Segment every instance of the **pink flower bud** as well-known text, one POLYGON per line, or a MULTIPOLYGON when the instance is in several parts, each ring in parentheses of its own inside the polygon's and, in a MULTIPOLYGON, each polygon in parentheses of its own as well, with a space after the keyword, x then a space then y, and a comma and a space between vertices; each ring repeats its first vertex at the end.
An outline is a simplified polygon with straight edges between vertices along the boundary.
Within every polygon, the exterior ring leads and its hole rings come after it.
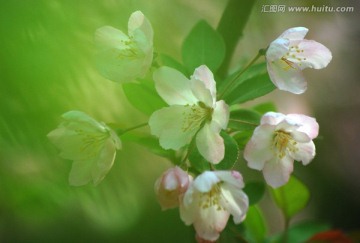
POLYGON ((179 206, 179 197, 183 195, 186 191, 188 187, 191 180, 191 176, 189 175, 179 167, 175 167, 169 169, 163 173, 161 177, 156 180, 155 185, 155 191, 159 202, 163 210, 173 208, 179 206))

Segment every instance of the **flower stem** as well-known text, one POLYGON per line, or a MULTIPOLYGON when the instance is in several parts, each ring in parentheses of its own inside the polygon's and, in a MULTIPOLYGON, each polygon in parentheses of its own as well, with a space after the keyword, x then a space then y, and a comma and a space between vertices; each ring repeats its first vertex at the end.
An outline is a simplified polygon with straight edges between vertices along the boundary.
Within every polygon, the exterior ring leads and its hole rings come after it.
POLYGON ((235 119, 229 119, 229 121, 232 121, 245 124, 253 126, 259 126, 259 124, 254 123, 241 120, 235 119))
POLYGON ((143 123, 129 128, 122 130, 117 131, 117 134, 120 136, 128 132, 139 128, 144 127, 148 125, 147 121, 146 123, 143 123))
POLYGON ((261 56, 265 54, 266 50, 262 49, 260 49, 257 55, 251 60, 249 64, 238 73, 225 87, 221 94, 219 95, 218 100, 220 100, 228 90, 242 74, 250 68, 261 56))

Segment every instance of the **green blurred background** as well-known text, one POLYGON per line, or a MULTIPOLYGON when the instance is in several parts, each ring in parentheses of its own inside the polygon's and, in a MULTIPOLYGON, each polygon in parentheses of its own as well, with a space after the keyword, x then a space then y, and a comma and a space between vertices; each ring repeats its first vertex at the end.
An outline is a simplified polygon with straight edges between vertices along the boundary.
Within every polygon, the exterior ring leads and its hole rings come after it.
MULTIPOLYGON (((121 86, 102 78, 95 69, 93 59, 93 34, 96 28, 107 24, 126 31, 128 18, 133 11, 140 10, 151 20, 155 34, 155 48, 157 52, 169 54, 180 61, 180 46, 186 35, 199 19, 205 19, 216 28, 227 1, 215 0, 85 0, 14 0, 1 2, 0 15, 0 225, 0 242, 194 242, 194 231, 182 223, 176 210, 161 212, 153 192, 153 182, 170 164, 165 160, 155 156, 135 143, 125 142, 116 159, 115 165, 103 182, 96 186, 70 187, 67 179, 71 166, 71 161, 62 160, 57 156, 58 152, 45 135, 59 124, 61 114, 69 110, 81 110, 102 121, 118 123, 126 128, 146 121, 147 117, 133 108, 125 99, 121 86)), ((308 166, 295 166, 295 173, 310 187, 312 198, 309 207, 298 217, 324 220, 336 228, 352 231, 360 228, 360 137, 360 111, 359 56, 360 52, 359 1, 284 1, 259 0, 255 6, 245 31, 244 39, 239 43, 233 62, 234 66, 254 56, 259 48, 265 47, 285 29, 296 26, 307 26, 310 30, 308 37, 324 44, 333 52, 333 60, 327 69, 318 71, 308 70, 309 89, 304 96, 296 96, 278 91, 264 97, 265 101, 273 100, 279 107, 279 111, 286 113, 302 112, 317 117, 320 127, 320 137, 316 140, 318 157, 308 166), (261 13, 262 6, 269 3, 302 6, 314 4, 320 5, 354 6, 354 13, 261 13)), ((262 204, 271 233, 281 229, 282 222, 278 215, 270 214, 274 207, 266 198, 262 204)))

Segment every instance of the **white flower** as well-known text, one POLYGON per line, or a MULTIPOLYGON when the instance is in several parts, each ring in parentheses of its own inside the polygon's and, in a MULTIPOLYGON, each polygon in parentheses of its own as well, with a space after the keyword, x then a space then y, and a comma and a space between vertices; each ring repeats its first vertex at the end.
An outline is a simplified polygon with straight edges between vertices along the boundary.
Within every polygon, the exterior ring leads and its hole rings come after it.
POLYGON ((179 206, 179 200, 186 191, 189 185, 193 178, 179 167, 175 166, 177 167, 171 168, 164 172, 160 178, 156 181, 155 186, 155 191, 159 202, 163 210, 173 208, 179 206))
POLYGON ((176 150, 191 142, 192 138, 196 135, 196 144, 200 153, 205 159, 214 164, 218 163, 223 159, 225 150, 223 138, 219 135, 222 129, 226 129, 229 118, 229 112, 227 104, 222 100, 216 102, 216 84, 212 73, 204 64, 196 69, 190 80, 177 70, 167 67, 162 67, 154 72, 154 78, 157 91, 159 94, 170 106, 161 109, 153 113, 149 120, 149 124, 152 134, 158 136, 162 147, 166 149, 172 149, 176 150))
POLYGON ((332 59, 332 55, 329 49, 316 41, 303 39, 309 30, 303 27, 295 27, 287 30, 269 45, 266 53, 267 67, 270 78, 275 85, 281 90, 288 91, 297 94, 303 93, 307 89, 307 84, 303 76, 302 71, 303 69, 308 68, 320 69, 326 67, 332 59))
POLYGON ((116 150, 121 148, 121 143, 115 132, 108 127, 104 123, 100 123, 83 112, 77 111, 70 111, 62 115, 63 121, 56 129, 50 132, 47 136, 61 151, 60 156, 65 159, 73 160, 72 168, 69 177, 69 184, 76 186, 84 185, 92 180, 95 185, 101 181, 112 167, 116 154, 116 150))
POLYGON ((95 42, 97 49, 96 59, 98 68, 101 74, 110 80, 122 83, 132 81, 137 78, 145 76, 152 62, 153 56, 153 30, 151 24, 141 11, 136 11, 130 15, 128 26, 128 35, 117 29, 110 26, 104 26, 96 30, 95 35, 95 42))
POLYGON ((305 165, 309 163, 315 156, 315 146, 312 140, 318 136, 319 125, 314 118, 299 114, 291 114, 285 115, 280 113, 268 112, 262 117, 260 126, 255 129, 252 137, 245 148, 244 155, 249 167, 258 170, 262 170, 267 183, 274 188, 279 187, 287 183, 293 170, 293 164, 294 160, 301 161, 305 165))
POLYGON ((235 171, 206 171, 197 177, 191 184, 184 196, 182 205, 180 203, 180 215, 185 224, 189 225, 193 224, 199 239, 200 238, 208 241, 215 241, 226 225, 231 214, 236 225, 245 219, 248 208, 248 196, 241 190, 244 186, 243 179, 239 172, 235 171))

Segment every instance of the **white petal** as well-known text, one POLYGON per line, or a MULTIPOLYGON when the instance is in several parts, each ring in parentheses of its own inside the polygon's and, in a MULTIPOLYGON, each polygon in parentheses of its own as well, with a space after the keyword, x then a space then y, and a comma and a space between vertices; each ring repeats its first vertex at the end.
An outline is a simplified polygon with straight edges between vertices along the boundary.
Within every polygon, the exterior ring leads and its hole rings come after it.
POLYGON ((264 177, 267 183, 268 184, 274 188, 280 187, 288 182, 291 172, 292 174, 293 168, 293 159, 292 159, 288 156, 286 156, 281 159, 279 157, 275 156, 272 160, 267 161, 264 167, 263 171, 264 177))
POLYGON ((65 121, 70 122, 74 122, 74 124, 79 124, 79 128, 83 126, 84 125, 88 127, 91 131, 93 131, 97 130, 101 132, 105 132, 109 128, 105 125, 97 121, 85 113, 80 111, 74 111, 69 111, 63 114, 62 117, 65 121))
POLYGON ((156 89, 160 96, 170 105, 181 105, 194 104, 198 102, 198 100, 192 93, 190 80, 189 80, 180 72, 174 69, 169 67, 163 66, 154 72, 153 76, 155 83, 156 89))
POLYGON ((302 161, 303 165, 306 165, 311 162, 315 155, 315 146, 313 142, 314 141, 311 141, 307 143, 300 143, 296 146, 298 150, 298 151, 293 154, 294 159, 298 161, 302 161))
POLYGON ((298 143, 306 143, 311 141, 310 137, 306 134, 307 133, 296 131, 294 131, 290 133, 291 137, 298 143))
POLYGON ((294 27, 292 28, 291 28, 282 33, 279 38, 286 38, 290 40, 303 40, 306 35, 308 31, 308 29, 304 27, 294 27))
POLYGON ((240 189, 244 187, 243 179, 241 175, 238 171, 234 171, 234 170, 232 171, 214 171, 214 172, 219 179, 227 184, 228 184, 236 188, 240 189))
POLYGON ((252 137, 245 147, 244 153, 244 157, 247 162, 250 168, 258 170, 262 170, 266 161, 270 159, 274 156, 274 152, 272 149, 273 138, 274 132, 274 126, 268 125, 261 125, 255 129, 252 137))
POLYGON ((290 42, 288 39, 280 38, 279 38, 270 43, 270 44, 266 52, 266 60, 271 62, 282 58, 289 50, 289 46, 290 42))
POLYGON ((210 90, 205 87, 204 83, 199 80, 193 79, 191 79, 191 88, 192 92, 196 98, 198 100, 205 104, 205 106, 206 106, 210 108, 214 106, 215 101, 212 96, 210 92, 210 90))
POLYGON ((98 50, 101 51, 105 51, 111 49, 122 49, 126 48, 125 41, 129 41, 129 37, 120 30, 117 29, 111 26, 105 26, 98 28, 95 32, 95 37, 94 35, 95 40, 95 44, 98 50))
POLYGON ((209 171, 205 171, 196 178, 193 183, 193 187, 198 191, 203 193, 204 192, 209 192, 212 188, 213 186, 219 182, 220 182, 220 178, 218 178, 215 172, 209 171))
POLYGON ((212 122, 216 122, 222 129, 226 129, 228 124, 230 114, 229 110, 229 106, 222 100, 216 102, 212 117, 212 122))
POLYGON ((200 154, 208 161, 214 164, 215 164, 219 163, 224 157, 225 153, 224 139, 220 136, 220 132, 219 128, 211 123, 210 124, 206 123, 203 127, 198 133, 196 137, 196 144, 200 154))
POLYGON ((292 120, 296 121, 300 125, 297 131, 303 132, 305 133, 312 139, 316 138, 318 135, 319 129, 319 125, 316 120, 316 119, 305 115, 299 114, 288 114, 287 117, 292 120))
POLYGON ((132 13, 129 19, 128 26, 128 31, 130 36, 134 34, 135 31, 139 30, 144 33, 144 34, 149 42, 152 43, 153 37, 153 30, 151 24, 147 18, 145 17, 141 11, 136 11, 132 13))
POLYGON ((105 141, 105 142, 101 151, 100 152, 96 162, 94 165, 92 172, 92 177, 94 185, 96 185, 103 180, 107 173, 109 172, 113 165, 115 159, 116 153, 116 147, 111 138, 110 138, 105 141))
POLYGON ((278 89, 290 92, 295 94, 299 94, 304 93, 307 88, 307 84, 300 69, 295 66, 291 66, 282 60, 278 60, 271 62, 267 62, 267 69, 271 80, 278 89))
POLYGON ((329 49, 320 43, 317 42, 312 40, 302 40, 298 45, 300 52, 296 54, 296 58, 298 58, 302 60, 298 62, 298 64, 301 69, 308 68, 320 69, 324 68, 328 65, 332 58, 332 55, 329 49))
POLYGON ((261 119, 261 125, 265 124, 272 125, 277 125, 282 121, 284 120, 286 116, 284 114, 275 112, 268 112, 264 114, 261 119))
POLYGON ((184 197, 180 203, 179 207, 180 217, 183 222, 187 225, 191 225, 194 222, 197 215, 199 208, 198 206, 199 202, 195 199, 197 198, 192 198, 193 193, 192 190, 193 190, 190 186, 187 192, 186 192, 184 197), (185 203, 185 199, 187 202, 189 203, 185 203))
POLYGON ((73 162, 71 170, 69 176, 69 184, 73 186, 81 186, 86 184, 90 182, 92 178, 91 174, 94 163, 94 159, 91 159, 87 160, 76 160, 73 162))
POLYGON ((233 219, 235 223, 236 224, 240 223, 245 219, 247 210, 248 210, 249 202, 247 195, 241 190, 235 187, 225 184, 224 183, 221 187, 221 192, 222 198, 220 203, 233 217, 233 219))
POLYGON ((186 116, 191 110, 191 106, 184 106, 175 105, 163 108, 157 111, 152 114, 149 120, 149 125, 151 130, 151 134, 159 137, 160 143, 161 146, 166 149, 172 149, 176 150, 182 147, 187 144, 189 144, 192 138, 195 134, 198 131, 199 127, 186 126, 186 116))
POLYGON ((209 68, 205 65, 202 65, 195 69, 194 73, 191 78, 192 79, 200 80, 200 81, 204 83, 205 87, 209 90, 213 98, 216 99, 216 82, 215 82, 213 74, 209 68))
POLYGON ((229 218, 230 215, 228 211, 222 210, 218 210, 217 204, 209 207, 205 209, 200 209, 199 207, 199 210, 197 218, 194 223, 194 227, 196 231, 197 235, 198 235, 202 238, 210 241, 214 241, 217 240, 220 234, 225 227, 229 218))

